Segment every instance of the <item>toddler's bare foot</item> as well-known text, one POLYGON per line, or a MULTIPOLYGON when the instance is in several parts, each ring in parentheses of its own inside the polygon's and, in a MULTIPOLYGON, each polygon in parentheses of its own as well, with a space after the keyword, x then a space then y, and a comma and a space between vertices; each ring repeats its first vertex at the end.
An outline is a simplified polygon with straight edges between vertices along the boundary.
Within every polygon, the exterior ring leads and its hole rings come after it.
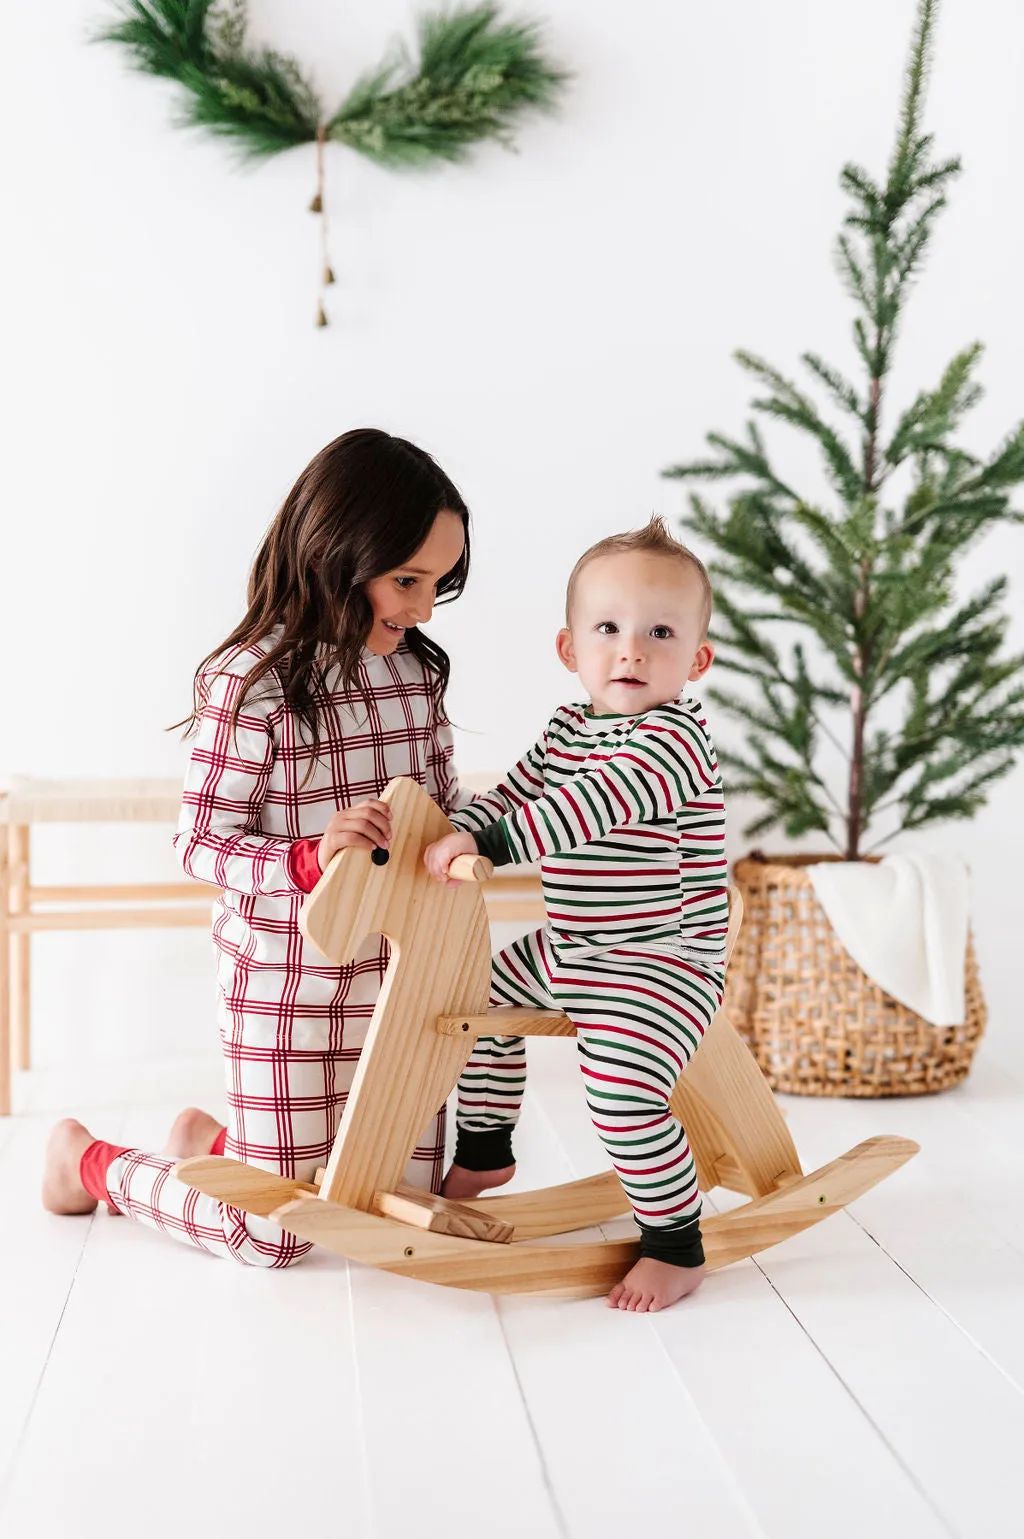
POLYGON ((609 1307, 636 1312, 653 1312, 668 1307, 696 1290, 704 1279, 705 1267, 680 1267, 643 1256, 606 1298, 609 1307))
POLYGON ((215 1118, 194 1106, 181 1111, 173 1123, 164 1148, 161 1153, 182 1159, 209 1153, 212 1145, 224 1126, 215 1118))
POLYGON ((442 1186, 442 1196, 457 1201, 473 1200, 486 1190, 506 1184, 515 1174, 516 1166, 514 1163, 505 1167, 488 1171, 473 1171, 455 1164, 450 1167, 442 1186))
POLYGON ((93 1135, 78 1121, 68 1118, 57 1123, 51 1133, 47 1146, 42 1187, 43 1206, 51 1213, 67 1215, 92 1213, 97 1208, 97 1202, 82 1185, 79 1172, 81 1159, 86 1149, 94 1142, 93 1135))

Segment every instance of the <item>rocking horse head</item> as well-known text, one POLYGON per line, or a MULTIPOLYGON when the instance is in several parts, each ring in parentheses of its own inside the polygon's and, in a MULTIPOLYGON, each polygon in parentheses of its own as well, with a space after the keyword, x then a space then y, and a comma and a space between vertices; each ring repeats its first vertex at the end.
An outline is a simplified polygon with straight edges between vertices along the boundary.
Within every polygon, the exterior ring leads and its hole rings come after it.
POLYGON ((376 1192, 395 1190, 417 1137, 449 1095, 471 1051, 473 1041, 439 1034, 438 1019, 451 1013, 486 1010, 491 970, 488 922, 481 889, 472 869, 454 888, 432 880, 423 863, 425 847, 451 831, 451 824, 428 795, 410 778, 392 780, 382 797, 392 812, 392 839, 386 863, 375 863, 368 848, 348 847, 335 856, 301 912, 300 927, 306 939, 338 966, 352 960, 368 935, 385 935, 392 951, 321 1194, 369 1212, 376 1192))
POLYGON ((304 906, 299 922, 304 937, 331 961, 339 965, 351 961, 366 938, 376 933, 386 936, 393 946, 403 948, 415 934, 426 935, 436 949, 457 939, 459 954, 480 944, 488 948, 486 913, 478 879, 490 873, 489 862, 468 858, 452 874, 463 878, 455 889, 433 882, 423 864, 425 847, 451 832, 451 825, 432 799, 411 779, 403 777, 391 781, 381 797, 392 812, 392 844, 387 852, 356 847, 343 848, 333 859, 304 906))

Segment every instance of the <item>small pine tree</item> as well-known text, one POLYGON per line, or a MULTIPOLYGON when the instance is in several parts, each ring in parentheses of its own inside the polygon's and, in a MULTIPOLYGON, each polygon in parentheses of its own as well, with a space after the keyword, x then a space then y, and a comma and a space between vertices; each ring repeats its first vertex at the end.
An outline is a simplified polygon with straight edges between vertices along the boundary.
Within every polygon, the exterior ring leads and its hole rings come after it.
POLYGON ((748 725, 748 751, 723 754, 731 790, 755 793, 765 810, 745 831, 755 835, 780 824, 791 837, 820 830, 852 861, 861 858, 867 825, 882 812, 896 811, 897 831, 975 814, 1024 741, 1024 656, 1004 655, 1006 579, 998 576, 966 601, 953 596, 957 561, 993 524, 1024 521, 1010 506, 1010 493, 1024 478, 1024 422, 986 462, 953 444, 954 432, 982 392, 974 379, 979 343, 955 355, 935 389, 921 392, 886 433, 883 425, 899 323, 960 161, 934 161, 921 121, 938 0, 920 0, 906 75, 897 138, 884 186, 852 163, 842 171, 841 185, 853 202, 835 252, 839 273, 858 310, 852 336, 867 378, 858 386, 812 352, 801 360, 852 426, 851 436, 836 430, 802 390, 761 359, 742 352, 735 356, 767 392, 751 403, 753 412, 800 428, 816 441, 836 502, 830 509, 806 500, 775 473, 757 421, 749 421, 745 441, 709 433, 716 458, 672 467, 663 474, 689 480, 740 478, 723 514, 693 492, 684 524, 713 548, 721 664, 755 683, 761 703, 721 690, 710 696, 748 725), (845 800, 831 790, 821 761, 824 735, 849 761, 845 800), (768 629, 779 622, 811 633, 824 659, 811 663, 801 642, 777 646, 768 629), (902 726, 896 731, 872 724, 885 702, 901 706, 902 726))

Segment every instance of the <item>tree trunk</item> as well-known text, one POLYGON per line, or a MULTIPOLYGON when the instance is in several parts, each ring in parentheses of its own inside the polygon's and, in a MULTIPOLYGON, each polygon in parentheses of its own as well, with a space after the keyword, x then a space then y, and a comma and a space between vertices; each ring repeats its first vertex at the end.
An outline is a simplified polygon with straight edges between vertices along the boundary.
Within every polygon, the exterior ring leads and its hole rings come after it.
MULTIPOLYGON (((860 682, 851 691, 852 736, 848 794, 846 860, 855 861, 859 859, 859 842, 863 830, 864 812, 864 748, 867 708, 863 686, 869 662, 867 646, 858 645, 853 666, 860 682)), ((879 374, 871 379, 869 396, 868 433, 864 446, 864 492, 867 497, 874 496, 877 467, 877 438, 880 413, 882 380, 879 374)), ((862 557, 860 579, 854 601, 854 615, 857 622, 862 620, 867 608, 871 575, 871 563, 867 557, 862 557)), ((881 348, 881 327, 876 331, 876 357, 881 348)))
POLYGON ((858 685, 854 689, 851 696, 851 707, 853 722, 852 746, 848 793, 847 838, 845 859, 849 861, 859 860, 859 841, 862 830, 863 806, 863 770, 865 715, 863 689, 858 685))

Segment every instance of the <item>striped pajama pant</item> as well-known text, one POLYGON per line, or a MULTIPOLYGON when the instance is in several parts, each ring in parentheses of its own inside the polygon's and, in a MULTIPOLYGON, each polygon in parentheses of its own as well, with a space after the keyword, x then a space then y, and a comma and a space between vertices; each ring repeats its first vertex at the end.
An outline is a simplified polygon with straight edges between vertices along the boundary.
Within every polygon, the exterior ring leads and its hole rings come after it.
MULTIPOLYGON (((349 1046, 352 1033, 346 1029, 346 1051, 335 1053, 290 1050, 223 1039, 228 1105, 225 1156, 308 1183, 329 1156, 358 1062, 358 1050, 349 1046)), ((296 1262, 310 1250, 312 1246, 271 1223, 191 1189, 172 1176, 176 1160, 131 1149, 116 1157, 106 1171, 108 1199, 122 1214, 203 1250, 253 1266, 278 1269, 296 1262)), ((403 1180, 424 1190, 439 1192, 443 1172, 445 1117, 443 1108, 411 1157, 403 1180)))
MULTIPOLYGON (((490 1005, 562 1010, 576 1025, 579 1060, 592 1122, 643 1229, 688 1229, 698 1222, 701 1208, 694 1163, 683 1127, 668 1108, 669 1096, 722 1002, 723 969, 702 968, 676 952, 627 943, 609 948, 582 945, 545 927, 519 939, 494 957, 490 1005)), ((527 1076, 523 1038, 481 1038, 459 1082, 458 1128, 481 1133, 516 1123, 527 1076)))

